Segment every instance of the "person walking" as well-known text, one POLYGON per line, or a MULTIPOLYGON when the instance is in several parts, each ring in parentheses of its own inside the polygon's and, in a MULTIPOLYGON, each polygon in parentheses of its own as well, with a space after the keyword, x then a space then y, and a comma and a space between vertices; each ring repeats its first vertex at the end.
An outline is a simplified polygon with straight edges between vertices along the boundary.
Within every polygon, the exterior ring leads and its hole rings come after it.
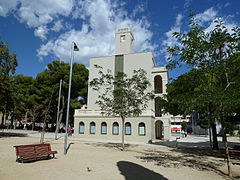
POLYGON ((72 136, 72 128, 69 126, 67 130, 68 136, 72 136))

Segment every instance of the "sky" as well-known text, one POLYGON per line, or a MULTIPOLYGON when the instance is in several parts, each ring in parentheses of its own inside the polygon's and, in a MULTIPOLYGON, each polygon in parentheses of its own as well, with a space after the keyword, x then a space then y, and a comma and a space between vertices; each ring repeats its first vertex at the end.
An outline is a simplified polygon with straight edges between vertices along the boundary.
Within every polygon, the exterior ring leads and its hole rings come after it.
MULTIPOLYGON (((205 26, 209 32, 214 25, 213 21, 217 18, 222 18, 226 26, 229 30, 236 26, 240 26, 240 13, 239 15, 240 0, 138 0, 0 0, 0 41, 6 42, 9 46, 10 52, 16 52, 19 65, 15 73, 34 77, 39 73, 45 70, 48 64, 55 60, 61 60, 69 63, 71 52, 71 45, 74 40, 81 51, 75 52, 75 60, 73 61, 84 64, 88 67, 90 58, 94 57, 114 55, 115 43, 115 31, 120 28, 130 27, 133 32, 135 38, 134 47, 134 52, 141 52, 152 51, 158 66, 164 66, 168 64, 166 47, 176 45, 176 40, 172 36, 172 32, 187 32, 189 29, 189 14, 190 10, 194 10, 196 14, 196 18, 201 25, 205 26)), ((189 69, 188 67, 182 67, 169 71, 170 78, 175 78, 189 69)))

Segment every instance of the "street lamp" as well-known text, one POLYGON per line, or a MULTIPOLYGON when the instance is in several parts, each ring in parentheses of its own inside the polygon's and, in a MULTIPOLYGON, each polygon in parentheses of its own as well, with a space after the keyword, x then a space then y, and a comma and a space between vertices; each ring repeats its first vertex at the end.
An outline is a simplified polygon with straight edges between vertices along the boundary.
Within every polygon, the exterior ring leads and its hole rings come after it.
POLYGON ((79 50, 76 44, 74 43, 76 42, 72 42, 71 52, 70 65, 70 69, 69 82, 68 95, 67 110, 66 121, 65 132, 64 147, 64 155, 68 154, 67 153, 67 139, 68 135, 67 131, 69 122, 69 115, 70 101, 71 89, 72 73, 72 63, 74 59, 74 51, 79 51, 79 50))
POLYGON ((56 122, 57 120, 56 125, 55 136, 55 140, 57 140, 57 132, 58 134, 60 124, 59 119, 60 106, 61 94, 62 83, 62 79, 60 79, 59 86, 59 95, 58 99, 57 114, 57 118, 56 122))

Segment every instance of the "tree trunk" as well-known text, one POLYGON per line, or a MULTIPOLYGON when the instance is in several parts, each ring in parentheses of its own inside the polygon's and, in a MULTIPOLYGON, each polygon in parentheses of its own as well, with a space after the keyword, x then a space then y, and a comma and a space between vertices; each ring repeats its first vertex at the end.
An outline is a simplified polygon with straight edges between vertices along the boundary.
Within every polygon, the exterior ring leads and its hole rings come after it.
POLYGON ((208 129, 209 131, 209 137, 210 147, 212 150, 213 145, 212 140, 212 134, 210 126, 210 124, 208 129))
POLYGON ((5 111, 2 111, 2 120, 1 125, 5 125, 4 122, 5 111))
POLYGON ((213 143, 212 149, 214 150, 218 150, 219 149, 218 144, 217 136, 216 125, 214 121, 216 120, 211 120, 210 124, 212 131, 212 145, 213 143))
POLYGON ((44 120, 43 128, 42 131, 40 141, 41 144, 44 143, 44 137, 45 133, 46 121, 44 120))
POLYGON ((49 113, 50 106, 52 101, 53 94, 51 94, 50 100, 46 110, 45 113, 44 119, 44 123, 42 132, 40 142, 41 143, 45 142, 44 141, 45 128, 46 126, 47 117, 49 113))
MULTIPOLYGON (((11 123, 11 129, 12 129, 16 128, 14 126, 14 120, 11 116, 11 121, 10 119, 11 123)), ((5 118, 5 122, 6 122, 7 114, 6 112, 5 118)))
POLYGON ((228 147, 226 134, 225 127, 223 127, 223 137, 225 150, 226 154, 227 160, 228 173, 229 177, 232 177, 231 164, 231 162, 229 152, 229 148, 228 147))
POLYGON ((122 151, 124 151, 125 147, 124 141, 125 129, 125 117, 123 116, 121 116, 122 120, 122 151))
POLYGON ((27 124, 28 115, 28 111, 26 111, 25 117, 25 121, 27 124))
POLYGON ((18 119, 19 125, 21 128, 22 124, 21 120, 18 119))
POLYGON ((2 125, 6 125, 6 113, 7 115, 6 108, 6 103, 5 105, 2 112, 2 125))
POLYGON ((35 124, 35 116, 32 116, 32 132, 34 130, 35 124))
POLYGON ((232 177, 231 164, 229 152, 227 141, 226 131, 225 118, 224 113, 224 109, 222 106, 221 109, 220 115, 222 126, 223 138, 225 150, 227 161, 228 173, 229 177, 232 177))

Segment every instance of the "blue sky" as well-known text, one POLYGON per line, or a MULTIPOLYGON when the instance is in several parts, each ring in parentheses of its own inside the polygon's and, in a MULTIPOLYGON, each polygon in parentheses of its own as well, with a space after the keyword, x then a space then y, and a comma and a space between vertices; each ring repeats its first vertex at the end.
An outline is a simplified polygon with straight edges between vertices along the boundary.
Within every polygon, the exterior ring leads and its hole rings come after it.
MULTIPOLYGON (((11 52, 16 52, 19 65, 16 73, 34 77, 45 69, 48 63, 60 59, 69 63, 70 56, 71 42, 75 41, 81 51, 75 53, 75 61, 82 63, 88 66, 88 60, 92 57, 105 56, 114 54, 114 37, 116 29, 121 28, 130 27, 134 33, 135 39, 135 46, 134 48, 136 52, 149 51, 153 52, 157 64, 162 66, 167 64, 166 55, 166 47, 174 45, 176 42, 172 36, 172 32, 186 32, 188 29, 188 15, 190 9, 194 9, 199 22, 205 26, 210 30, 213 26, 213 20, 220 17, 225 21, 226 25, 229 29, 240 24, 240 15, 239 13, 240 1, 238 0, 156 0, 90 0, 0 0, 0 40, 8 43, 11 52)), ((186 67, 170 71, 170 77, 175 78, 186 71, 186 67)))

